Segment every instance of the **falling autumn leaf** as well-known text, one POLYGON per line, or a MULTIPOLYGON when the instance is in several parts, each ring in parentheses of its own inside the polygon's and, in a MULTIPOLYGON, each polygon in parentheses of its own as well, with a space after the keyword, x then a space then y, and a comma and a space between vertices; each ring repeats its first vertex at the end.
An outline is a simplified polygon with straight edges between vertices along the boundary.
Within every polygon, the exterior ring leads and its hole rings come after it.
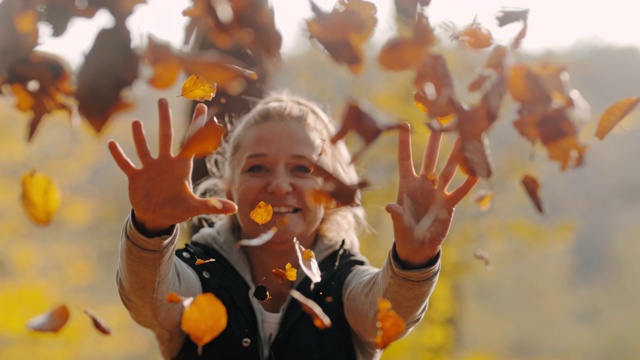
POLYGON ((202 78, 197 75, 190 75, 184 82, 182 87, 181 96, 182 96, 190 100, 199 101, 211 100, 215 96, 216 90, 216 83, 209 83, 206 79, 202 78))
POLYGON ((414 81, 414 85, 419 95, 414 95, 414 101, 421 104, 426 112, 432 117, 444 117, 456 112, 462 107, 456 98, 452 79, 446 64, 445 60, 441 55, 428 53, 418 65, 414 81))
POLYGON ((322 309, 319 305, 293 288, 290 292, 291 296, 299 302, 303 311, 310 315, 315 326, 320 329, 326 329, 332 326, 332 323, 330 319, 322 309))
POLYGON ((291 263, 287 263, 284 270, 277 268, 272 269, 272 274, 277 278, 279 282, 289 281, 294 282, 297 278, 297 269, 292 266, 291 263))
POLYGON ((201 355, 202 347, 217 337, 227 326, 228 317, 226 308, 220 299, 219 299, 212 293, 208 292, 196 296, 191 304, 184 309, 181 320, 181 328, 198 347, 198 354, 201 355))
POLYGON ((238 95, 246 89, 248 81, 257 79, 258 75, 253 71, 247 69, 245 64, 236 59, 213 50, 209 50, 191 54, 188 53, 181 56, 182 65, 185 72, 192 74, 197 74, 209 83, 215 83, 219 89, 223 89, 231 95, 238 95))
POLYGON ((273 215, 273 207, 269 204, 265 203, 264 201, 260 201, 253 210, 249 214, 251 219, 260 225, 262 225, 270 221, 273 215))
POLYGON ((57 332, 66 324, 68 320, 70 315, 70 311, 66 305, 60 305, 46 313, 41 314, 33 318, 28 321, 27 326, 30 330, 41 332, 57 332))
POLYGON ((490 260, 488 251, 480 249, 479 249, 474 252, 474 257, 479 260, 480 260, 484 263, 485 267, 488 271, 492 271, 493 267, 490 260))
POLYGON ((181 303, 185 300, 182 297, 175 292, 169 292, 166 297, 166 301, 172 303, 181 303))
POLYGON ((269 300, 271 297, 268 288, 264 285, 260 284, 259 283, 254 290, 253 295, 257 300, 261 302, 269 300))
POLYGON ((384 349, 401 335, 406 329, 405 321, 392 309, 392 306, 389 300, 382 298, 378 298, 378 320, 376 324, 378 330, 375 342, 377 349, 384 349))
POLYGON ((91 311, 87 309, 83 310, 90 318, 91 319, 94 326, 97 330, 103 334, 107 335, 111 335, 111 330, 107 323, 101 318, 91 311))
POLYGON ((217 122, 215 118, 206 122, 203 126, 196 130, 192 134, 188 134, 180 150, 180 155, 187 157, 201 158, 213 152, 220 146, 223 137, 226 132, 225 127, 217 122))
POLYGON ((482 212, 483 211, 487 211, 491 206, 493 195, 492 191, 484 189, 481 189, 474 193, 472 197, 471 196, 472 201, 476 203, 482 212))
POLYGON ((411 37, 399 37, 392 39, 385 43, 380 51, 378 59, 379 63, 385 68, 392 71, 402 71, 417 66, 428 49, 432 45, 436 42, 436 38, 425 14, 419 13, 416 18, 413 29, 413 33, 411 37))
POLYGON ((602 115, 599 121, 595 136, 601 140, 624 118, 640 103, 640 96, 638 97, 628 97, 618 101, 608 107, 602 115))
POLYGON ((21 198, 24 209, 31 220, 38 225, 48 225, 60 206, 60 191, 49 177, 41 173, 35 171, 31 171, 24 174, 21 181, 22 189, 22 194, 21 198))
POLYGON ((236 242, 235 247, 238 248, 242 246, 260 246, 266 243, 271 240, 278 230, 278 226, 273 226, 267 231, 261 234, 257 237, 253 239, 243 239, 236 242))
POLYGON ((369 185, 365 179, 356 184, 347 185, 334 175, 329 172, 322 167, 316 164, 313 169, 313 173, 323 179, 324 185, 319 189, 312 189, 307 195, 309 201, 323 206, 328 209, 346 206, 354 206, 358 204, 357 193, 362 189, 369 185))
POLYGON ((474 20, 472 23, 459 32, 454 35, 453 38, 461 42, 469 47, 473 49, 483 49, 488 47, 493 44, 493 37, 490 31, 484 27, 474 20))
POLYGON ((519 21, 526 21, 529 13, 529 9, 502 9, 497 13, 496 18, 498 21, 498 26, 502 27, 511 23, 519 21))
POLYGON ((318 263, 314 256, 312 251, 304 248, 295 237, 293 240, 300 267, 307 276, 308 276, 312 283, 317 283, 321 281, 321 273, 319 268, 318 263), (306 251, 311 251, 310 254, 306 251))
POLYGON ((542 204, 541 200, 539 196, 539 191, 540 185, 538 181, 534 176, 530 175, 524 175, 521 181, 529 197, 533 202, 538 212, 542 214, 544 213, 542 204))
POLYGON ((153 75, 148 81, 149 84, 158 89, 166 89, 170 87, 175 83, 182 68, 182 61, 179 55, 174 53, 170 45, 154 38, 150 36, 148 42, 144 55, 144 59, 152 66, 153 71, 153 75))
POLYGON ((204 260, 205 259, 196 258, 195 266, 196 264, 196 266, 205 264, 210 263, 215 261, 215 259, 213 258, 208 259, 204 260))

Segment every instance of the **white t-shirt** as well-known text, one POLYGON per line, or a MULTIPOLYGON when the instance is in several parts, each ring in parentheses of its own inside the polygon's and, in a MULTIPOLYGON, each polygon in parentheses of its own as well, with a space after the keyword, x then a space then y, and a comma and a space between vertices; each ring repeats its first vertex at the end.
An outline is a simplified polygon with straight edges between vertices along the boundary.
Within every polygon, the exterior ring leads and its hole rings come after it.
POLYGON ((278 330, 282 316, 282 309, 279 313, 274 313, 266 311, 262 306, 259 306, 260 311, 262 316, 262 339, 263 347, 265 354, 265 358, 269 357, 268 356, 270 346, 278 330))

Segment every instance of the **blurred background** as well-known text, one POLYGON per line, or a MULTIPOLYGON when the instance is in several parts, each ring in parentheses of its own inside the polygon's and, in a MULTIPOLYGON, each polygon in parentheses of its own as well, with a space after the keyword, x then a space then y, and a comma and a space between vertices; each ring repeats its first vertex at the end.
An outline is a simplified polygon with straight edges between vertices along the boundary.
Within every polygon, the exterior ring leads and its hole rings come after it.
MULTIPOLYGON (((515 1, 433 0, 426 11, 436 31, 451 25, 465 26, 475 18, 492 31, 497 42, 506 29, 495 26, 495 13, 506 5, 530 8, 529 29, 518 54, 519 60, 563 64, 570 75, 569 85, 578 90, 591 106, 590 120, 580 124, 578 138, 588 146, 583 166, 563 171, 547 158, 546 151, 519 136, 513 126, 517 105, 507 97, 489 137, 495 170, 489 182, 483 179, 478 188, 494 192, 490 208, 484 212, 469 198, 458 207, 452 229, 444 245, 442 274, 424 321, 407 337, 391 345, 384 353, 384 359, 639 359, 640 347, 633 337, 640 328, 640 312, 633 310, 640 301, 638 282, 640 247, 640 202, 638 154, 640 147, 640 111, 634 110, 602 141, 593 136, 600 115, 613 103, 625 97, 640 96, 640 48, 636 21, 640 5, 622 0, 602 3, 575 1, 515 1), (539 193, 546 211, 539 215, 519 182, 525 173, 534 173, 542 185, 539 193), (490 267, 473 255, 478 249, 489 253, 490 267)), ((115 281, 121 227, 129 211, 126 180, 107 152, 106 140, 114 138, 132 155, 130 124, 136 117, 143 121, 153 149, 157 133, 156 98, 167 97, 172 107, 177 134, 184 134, 192 102, 179 96, 181 81, 167 90, 155 90, 139 78, 126 93, 136 107, 116 115, 98 135, 85 121, 71 121, 66 114, 47 114, 31 142, 25 140, 30 116, 16 109, 11 95, 0 96, 0 240, 3 250, 0 260, 0 359, 158 359, 160 355, 152 334, 131 321, 118 296, 115 281), (61 205, 51 224, 42 227, 29 222, 20 202, 20 176, 33 169, 49 175, 61 190, 61 205), (34 333, 25 328, 29 319, 64 302, 72 311, 68 324, 57 334, 34 333), (92 309, 111 325, 111 337, 96 332, 82 310, 92 309)), ((312 16, 308 1, 272 0, 277 27, 283 36, 282 62, 271 70, 268 89, 287 89, 318 102, 336 119, 341 119, 346 99, 353 98, 372 105, 378 118, 391 122, 406 120, 413 124, 416 164, 428 137, 423 114, 413 103, 412 74, 385 72, 375 59, 382 44, 395 35, 393 1, 377 0, 378 23, 373 37, 366 46, 364 71, 358 77, 336 64, 307 38, 304 20, 312 16)), ((397 187, 395 153, 396 135, 392 132, 382 134, 357 163, 360 174, 372 184, 363 194, 372 231, 361 238, 363 251, 375 266, 382 265, 392 241, 391 224, 383 205, 394 200, 397 187)), ((150 0, 137 6, 127 21, 134 46, 143 46, 149 33, 180 48, 184 38, 185 17, 180 13, 191 1, 150 0)), ((74 68, 80 66, 98 31, 113 24, 108 12, 100 10, 92 19, 73 19, 63 37, 50 37, 51 29, 42 24, 38 49, 59 54, 74 68)), ((439 48, 455 81, 465 86, 484 63, 487 53, 473 51, 445 38, 439 48)), ((351 150, 361 146, 357 138, 347 137, 351 150)), ((324 10, 330 10, 334 1, 316 1, 324 10)), ((445 154, 451 147, 454 139, 444 136, 445 154)), ((185 239, 190 230, 185 226, 181 231, 185 239)), ((513 28, 503 39, 513 38, 513 28)))

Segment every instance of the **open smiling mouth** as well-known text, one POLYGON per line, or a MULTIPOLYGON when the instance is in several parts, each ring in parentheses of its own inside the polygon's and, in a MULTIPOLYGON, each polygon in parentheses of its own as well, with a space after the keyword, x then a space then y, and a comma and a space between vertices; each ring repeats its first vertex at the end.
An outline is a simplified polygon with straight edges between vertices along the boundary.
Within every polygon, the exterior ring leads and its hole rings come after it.
POLYGON ((273 209, 273 213, 276 214, 294 214, 300 212, 301 210, 300 208, 283 206, 274 206, 273 209))

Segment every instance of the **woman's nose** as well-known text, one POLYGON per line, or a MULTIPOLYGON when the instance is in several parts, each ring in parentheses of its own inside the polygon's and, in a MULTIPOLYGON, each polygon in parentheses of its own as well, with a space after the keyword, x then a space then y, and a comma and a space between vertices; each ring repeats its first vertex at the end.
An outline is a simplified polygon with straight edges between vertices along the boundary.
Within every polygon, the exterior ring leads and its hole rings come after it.
POLYGON ((279 195, 285 194, 293 190, 292 189, 291 180, 285 169, 277 169, 274 173, 270 183, 267 188, 267 192, 272 193, 279 195))

